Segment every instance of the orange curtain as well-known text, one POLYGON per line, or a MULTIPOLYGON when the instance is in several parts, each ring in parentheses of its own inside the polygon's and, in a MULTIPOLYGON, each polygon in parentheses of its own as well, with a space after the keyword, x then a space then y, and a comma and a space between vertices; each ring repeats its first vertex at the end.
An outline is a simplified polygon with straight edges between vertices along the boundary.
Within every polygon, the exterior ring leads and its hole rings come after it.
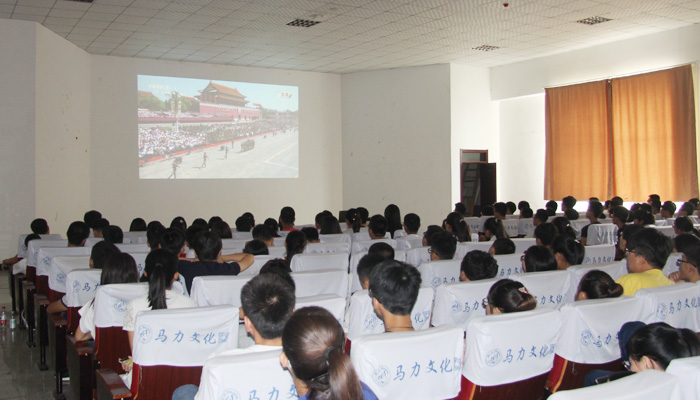
POLYGON ((545 194, 545 199, 560 199, 568 195, 580 198, 595 196, 604 199, 610 198, 610 161, 609 91, 607 80, 589 83, 546 89, 546 107, 545 112, 546 124, 545 194))
POLYGON ((645 199, 651 193, 658 193, 662 199, 679 201, 698 196, 698 184, 695 115, 692 71, 689 65, 667 70, 616 79, 612 80, 612 134, 614 194, 630 200, 645 199))

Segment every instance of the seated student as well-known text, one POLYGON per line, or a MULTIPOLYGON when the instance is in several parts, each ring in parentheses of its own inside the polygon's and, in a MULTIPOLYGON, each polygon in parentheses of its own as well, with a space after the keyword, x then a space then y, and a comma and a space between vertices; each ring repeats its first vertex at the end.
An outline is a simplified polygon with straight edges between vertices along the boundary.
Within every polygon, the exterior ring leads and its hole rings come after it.
POLYGON ((559 235, 554 241, 552 245, 552 251, 554 254, 557 264, 557 268, 560 270, 565 270, 572 265, 578 265, 582 263, 584 258, 585 252, 583 245, 575 240, 566 235, 559 235))
POLYGON ((295 216, 295 211, 292 207, 286 206, 281 209, 279 219, 279 225, 283 231, 293 231, 297 229, 294 228, 295 216))
POLYGON ((406 331, 413 331, 410 313, 417 300, 422 277, 415 266, 393 260, 387 260, 374 267, 370 276, 369 291, 375 313, 385 323, 385 332, 406 331))
POLYGON ((92 228, 93 237, 98 238, 103 238, 104 236, 104 231, 110 224, 108 220, 103 218, 101 218, 93 223, 92 228))
POLYGON ((237 275, 254 263, 254 255, 242 253, 222 256, 221 254, 222 244, 221 239, 213 232, 206 231, 199 234, 195 240, 194 249, 198 259, 194 261, 183 259, 179 261, 179 272, 185 280, 188 293, 191 289, 193 279, 198 276, 219 275, 237 275))
POLYGON ((321 221, 321 225, 320 234, 340 234, 342 233, 338 219, 332 215, 325 215, 321 221))
MULTIPOLYGON (((104 241, 100 241, 91 248, 91 254, 89 260, 89 268, 94 269, 102 269, 107 259, 114 254, 119 254, 120 250, 112 243, 104 241)), ((53 313, 64 312, 68 309, 64 302, 64 298, 54 301, 48 306, 47 311, 49 313, 53 313)))
POLYGON ((493 205, 494 207, 494 217, 500 220, 505 220, 508 213, 508 209, 506 204, 502 202, 498 202, 493 205))
POLYGON ((91 234, 95 223, 96 222, 101 219, 102 219, 102 215, 99 211, 93 210, 89 211, 84 214, 83 222, 87 225, 90 230, 91 234))
MULTIPOLYGON (((38 235, 50 234, 50 229, 45 219, 39 218, 33 220, 30 225, 30 228, 33 234, 38 235)), ((9 258, 2 261, 2 267, 5 271, 21 260, 17 255, 9 258)), ((26 242, 25 247, 26 249, 26 242)))
MULTIPOLYGON (((139 273, 134 259, 130 254, 117 252, 110 255, 105 262, 102 271, 100 281, 100 287, 108 284, 131 283, 136 283, 139 279, 139 273)), ((75 332, 75 340, 80 341, 88 340, 95 337, 95 327, 94 318, 95 312, 94 299, 79 310, 80 317, 79 326, 75 332)))
POLYGON ((191 226, 197 226, 206 229, 208 229, 208 225, 207 221, 202 218, 197 218, 193 220, 191 226))
POLYGON ((170 228, 180 229, 183 233, 187 230, 187 224, 185 219, 181 216, 177 216, 171 221, 170 228))
POLYGON ((406 233, 406 237, 412 236, 413 237, 419 237, 417 235, 421 225, 421 221, 419 216, 414 213, 409 213, 404 216, 403 223, 403 228, 406 233))
POLYGON ((243 253, 250 254, 254 256, 263 255, 269 255, 269 251, 266 244, 260 240, 254 239, 255 240, 248 241, 243 249, 243 253))
POLYGON ((590 222, 590 224, 585 226, 581 230, 581 244, 585 246, 587 241, 588 232, 590 225, 596 224, 600 224, 599 218, 602 216, 604 217, 604 209, 603 205, 599 202, 590 202, 589 205, 588 210, 586 213, 586 217, 590 222))
POLYGON ((298 254, 302 254, 306 247, 307 241, 306 237, 304 233, 298 230, 293 230, 286 236, 284 244, 286 251, 285 261, 291 266, 291 261, 294 256, 298 254))
POLYGON ((160 237, 165 229, 163 225, 156 221, 152 221, 149 225, 147 231, 147 244, 150 249, 155 249, 159 247, 160 237))
POLYGON ((394 232, 397 230, 401 229, 402 225, 401 221, 400 211, 399 207, 394 204, 390 204, 386 206, 384 212, 384 216, 387 221, 387 230, 390 234, 392 239, 395 239, 394 232))
POLYGON ((644 226, 655 226, 655 219, 651 212, 644 210, 640 209, 632 213, 633 217, 633 223, 644 226))
POLYGON ((626 258, 627 243, 633 234, 645 228, 641 225, 633 224, 626 224, 620 230, 618 236, 619 236, 619 240, 616 246, 616 260, 620 260, 626 258), (617 257, 619 253, 619 258, 617 257))
POLYGON ((255 226, 252 230, 252 234, 253 238, 261 241, 265 243, 269 247, 274 247, 274 238, 268 226, 260 224, 255 226))
POLYGON ((692 216, 694 213, 696 207, 691 203, 689 202, 685 202, 678 211, 678 217, 687 216, 692 216))
POLYGON ((559 234, 557 227, 551 223, 544 223, 537 226, 534 231, 534 236, 536 239, 536 244, 547 247, 551 247, 554 240, 559 234))
MULTIPOLYGON (((359 232, 362 225, 362 220, 360 215, 356 208, 351 208, 346 211, 345 218, 346 227, 345 233, 355 233, 359 232)), ((317 222, 317 229, 320 229, 320 222, 323 216, 321 212, 316 216, 321 215, 321 219, 317 222)))
POLYGON ((463 219, 458 213, 453 212, 448 214, 446 218, 443 222, 443 229, 454 236, 458 242, 467 242, 471 241, 471 232, 469 227, 463 219))
POLYGON ((238 232, 250 232, 252 228, 250 218, 247 217, 242 215, 242 216, 238 217, 235 222, 236 230, 238 232))
POLYGON ((547 211, 543 209, 538 209, 533 216, 533 228, 524 236, 527 238, 534 238, 535 236, 534 231, 538 226, 547 222, 549 215, 547 211))
MULTIPOLYGON (((27 258, 19 258, 17 255, 13 257, 4 261, 3 264, 3 269, 7 269, 10 273, 14 275, 21 274, 25 274, 27 267, 27 258), (6 264, 5 262, 9 263, 15 261, 11 264, 6 264)), ((33 240, 40 240, 41 236, 37 234, 33 233, 26 236, 24 240, 24 247, 28 249, 29 242, 33 240)))
POLYGON ((675 234, 678 235, 685 233, 688 233, 700 237, 700 233, 694 226, 692 222, 689 217, 679 217, 675 219, 673 226, 675 234))
POLYGON ((678 235, 673 238, 674 248, 673 252, 678 253, 683 253, 685 248, 693 244, 700 243, 700 238, 694 235, 687 233, 683 233, 678 235))
POLYGON ((481 241, 494 241, 500 238, 507 238, 508 235, 505 229, 501 220, 495 217, 487 218, 483 225, 484 232, 480 237, 481 241))
POLYGON ((366 227, 367 224, 369 220, 369 211, 364 207, 356 207, 357 211, 360 216, 362 223, 361 227, 366 227))
POLYGON ((661 214, 662 218, 667 219, 673 218, 674 215, 676 211, 676 206, 674 202, 670 201, 667 201, 662 204, 661 209, 661 214))
POLYGON ((250 212, 245 212, 241 215, 244 217, 246 217, 249 219, 251 229, 254 225, 255 227, 255 220, 254 215, 250 212))
POLYGON ((673 359, 700 356, 700 340, 695 332, 689 329, 679 329, 672 327, 665 323, 660 322, 650 324, 637 329, 627 342, 626 346, 629 357, 629 371, 636 372, 653 369, 664 372, 673 359))
POLYGON ((280 258, 269 260, 263 265, 258 275, 269 273, 277 275, 281 277, 286 281, 294 288, 296 287, 293 279, 291 276, 291 270, 286 262, 280 258))
POLYGON ((598 270, 591 270, 584 275, 581 280, 577 289, 576 300, 598 299, 605 298, 613 298, 620 297, 623 292, 622 286, 616 283, 606 272, 598 270))
POLYGON ((357 274, 363 290, 369 289, 369 282, 372 271, 377 265, 387 260, 385 257, 378 253, 374 253, 372 254, 368 254, 362 257, 359 262, 357 268, 357 274))
POLYGON ((573 209, 577 201, 573 196, 567 196, 562 199, 562 204, 561 209, 564 213, 568 210, 573 209))
POLYGON ((514 254, 516 249, 513 241, 509 238, 497 238, 493 243, 487 252, 491 255, 499 255, 514 254))
POLYGON ((312 227, 305 227, 301 229, 301 230, 306 236, 308 243, 320 243, 319 231, 316 228, 312 227))
POLYGON ((207 230, 207 228, 200 224, 196 224, 194 223, 186 230, 185 235, 185 246, 189 249, 193 249, 195 239, 199 233, 207 230))
POLYGON ((103 229, 103 236, 104 240, 112 243, 119 244, 123 243, 123 233, 122 229, 118 226, 114 225, 109 225, 103 229))
POLYGON ((466 282, 494 278, 498 271, 498 264, 491 254, 478 250, 472 250, 466 254, 461 263, 459 281, 466 282))
POLYGON ((522 200, 518 202, 517 208, 521 213, 522 211, 522 210, 526 208, 530 208, 531 209, 530 203, 528 201, 522 200))
POLYGON ((426 247, 431 245, 431 238, 435 233, 439 232, 444 231, 440 226, 434 225, 429 225, 425 232, 424 231, 422 243, 423 247, 426 247))
POLYGON ((627 267, 630 273, 622 276, 616 281, 624 287, 624 295, 633 296, 637 290, 645 288, 672 285, 673 281, 664 276, 662 270, 673 248, 673 241, 655 228, 644 228, 631 236, 627 242, 627 267))
POLYGON ((537 302, 533 296, 529 293, 522 283, 509 279, 501 279, 492 285, 486 298, 482 303, 482 306, 488 315, 527 311, 532 310, 536 308, 537 302))
POLYGON ((521 210, 520 209, 519 219, 526 219, 533 218, 534 213, 532 209, 528 207, 521 210))
POLYGON ((545 208, 549 216, 555 216, 558 208, 558 204, 555 200, 551 200, 546 203, 545 208))
POLYGON ((577 210, 576 210, 572 208, 565 211, 564 210, 564 215, 569 221, 578 220, 580 216, 577 210))
POLYGON ((223 220, 220 216, 213 216, 208 220, 207 227, 210 231, 212 227, 216 222, 224 221, 223 220))
POLYGON ((490 216, 488 217, 494 216, 495 213, 494 206, 490 204, 486 204, 481 207, 481 215, 479 216, 490 216))
POLYGON ((618 227, 617 240, 619 243, 620 234, 622 229, 626 224, 626 223, 629 218, 629 210, 622 206, 619 206, 612 208, 611 213, 612 223, 618 227))
POLYGON ((461 218, 465 218, 467 213, 467 209, 465 204, 461 202, 457 202, 459 203, 455 203, 455 206, 453 211, 459 213, 461 218))
POLYGON ((232 237, 232 232, 230 226, 224 221, 216 221, 212 226, 211 231, 217 234, 222 239, 231 239, 232 237))
POLYGON ((517 208, 515 203, 511 201, 509 201, 505 203, 507 208, 507 214, 505 215, 513 215, 518 208, 517 208))
POLYGON ((453 260, 456 251, 457 241, 455 237, 447 232, 439 232, 433 235, 431 239, 432 242, 429 251, 431 261, 444 260, 453 260))
POLYGON ((660 200, 650 200, 649 204, 652 206, 652 213, 655 217, 660 214, 661 210, 662 202, 661 204, 660 200))
POLYGON ((264 221, 263 225, 267 227, 272 237, 280 237, 279 233, 278 232, 279 226, 277 221, 276 221, 272 218, 268 218, 264 221))
POLYGON ((131 223, 129 228, 129 232, 143 232, 147 231, 147 226, 145 220, 142 218, 138 217, 133 219, 131 223))
POLYGON ((371 217, 368 227, 368 231, 369 235, 372 240, 385 238, 388 226, 388 222, 384 216, 377 214, 371 217))
POLYGON ((354 400, 377 400, 376 396, 358 377, 348 355, 343 352, 345 339, 342 327, 331 313, 321 307, 304 307, 293 314, 285 326, 282 336, 282 343, 283 351, 280 357, 280 364, 291 373, 299 400, 343 399, 354 400))
POLYGON ((371 245, 368 249, 368 254, 378 254, 384 258, 384 260, 393 260, 395 257, 395 250, 388 244, 384 242, 379 242, 371 245))
POLYGON ((68 243, 67 247, 80 247, 84 246, 85 242, 89 235, 89 230, 88 225, 80 221, 76 221, 70 224, 66 234, 68 243))
POLYGON ((550 249, 544 246, 538 246, 536 245, 529 248, 522 257, 522 264, 525 272, 532 272, 551 271, 556 270, 558 266, 556 258, 550 249))
POLYGON ((185 234, 180 229, 176 228, 169 228, 164 230, 160 237, 158 248, 163 248, 168 250, 172 252, 180 257, 185 251, 185 234))
POLYGON ((685 245, 682 251, 683 254, 681 259, 677 260, 677 263, 679 270, 669 275, 670 279, 677 283, 684 282, 696 283, 700 281, 700 274, 699 270, 700 262, 700 241, 696 241, 696 242, 685 245))
POLYGON ((570 221, 567 217, 556 217, 550 222, 557 228, 558 234, 565 234, 569 236, 576 241, 576 233, 571 226, 570 221))

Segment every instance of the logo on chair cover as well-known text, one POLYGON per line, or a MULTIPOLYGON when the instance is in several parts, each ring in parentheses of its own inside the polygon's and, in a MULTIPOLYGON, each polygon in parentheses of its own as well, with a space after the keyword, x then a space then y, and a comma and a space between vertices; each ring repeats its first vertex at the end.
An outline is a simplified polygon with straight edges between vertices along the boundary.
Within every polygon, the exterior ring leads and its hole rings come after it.
POLYGON ((667 308, 665 304, 659 304, 656 311, 656 315, 658 319, 663 321, 664 320, 666 319, 668 311, 667 312, 667 308))
POLYGON ((150 342, 152 339, 152 331, 150 327, 146 325, 140 325, 137 330, 137 339, 138 339, 140 343, 144 344, 150 342))
POLYGON ((462 305, 460 301, 455 300, 452 305, 451 310, 453 314, 458 313, 460 313, 462 310, 462 305))
POLYGON ((602 342, 599 335, 597 339, 596 338, 593 334, 592 334, 590 330, 584 330, 581 334, 581 344, 584 346, 589 346, 593 345, 598 347, 602 347, 602 342))
POLYGON ((441 285, 441 279, 438 277, 434 277, 432 280, 432 287, 435 288, 441 285))
POLYGON ((51 261, 50 257, 44 257, 43 259, 43 263, 46 265, 48 265, 52 262, 51 261))
POLYGON ((115 299, 113 305, 114 310, 118 312, 122 313, 126 311, 127 302, 123 300, 119 299, 115 299))
POLYGON ((81 286, 79 282, 78 281, 74 281, 72 285, 72 288, 73 292, 78 293, 80 289, 81 286))
POLYGON ((239 400, 240 398, 239 394, 234 390, 232 389, 227 389, 222 395, 219 399, 220 400, 239 400))
POLYGON ((374 329, 378 324, 379 323, 379 319, 373 311, 372 313, 368 314, 365 319, 364 322, 364 327, 366 331, 369 331, 374 329))
POLYGON ((64 284, 65 284, 66 280, 66 275, 62 273, 60 273, 56 276, 57 282, 64 284))
POLYGON ((372 378, 377 385, 381 386, 385 386, 389 383, 391 379, 391 375, 389 369, 385 366, 380 366, 376 369, 375 369, 372 375, 372 378))
POLYGON ((490 367, 494 367, 496 366, 501 362, 502 358, 502 354, 499 349, 494 349, 487 353, 485 359, 486 364, 490 367))

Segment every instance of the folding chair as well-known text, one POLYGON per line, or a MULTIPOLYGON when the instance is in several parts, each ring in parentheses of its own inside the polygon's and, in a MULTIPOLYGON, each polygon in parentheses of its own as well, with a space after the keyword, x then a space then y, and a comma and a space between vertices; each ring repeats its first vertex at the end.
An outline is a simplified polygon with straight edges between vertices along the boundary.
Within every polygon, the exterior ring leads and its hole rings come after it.
POLYGON ((685 328, 690 329, 695 332, 700 332, 700 315, 698 312, 698 306, 700 306, 700 285, 688 282, 669 286, 641 289, 636 292, 634 296, 642 300, 644 309, 646 314, 641 320, 646 323, 664 322, 676 328, 685 328))
POLYGON ((441 260, 439 261, 432 261, 421 264, 418 268, 421 275, 423 285, 432 287, 434 289, 443 284, 459 282, 461 260, 441 260))
POLYGON ((258 275, 261 269, 265 264, 268 260, 279 258, 271 255, 258 255, 254 257, 255 259, 254 263, 245 270, 240 272, 237 276, 242 277, 246 276, 251 277, 258 275))
POLYGON ((408 250, 413 248, 422 247, 423 245, 423 241, 422 234, 417 235, 408 235, 397 238, 397 250, 408 250))
POLYGON ((567 271, 554 270, 556 271, 548 271, 527 273, 515 274, 511 276, 511 279, 521 282, 536 299, 538 308, 544 307, 558 309, 567 301, 567 294, 569 293, 570 275, 567 271))
POLYGON ((436 290, 431 322, 432 326, 453 325, 461 327, 465 331, 470 320, 475 317, 485 315, 485 311, 482 306, 482 302, 487 296, 492 285, 500 279, 497 278, 491 279, 440 285, 436 290))
MULTIPOLYGON (((572 390, 565 390, 555 393, 548 400, 587 400, 594 399, 617 400, 634 400, 643 399, 666 400, 674 400, 679 399, 679 379, 673 376, 663 372, 654 370, 646 370, 608 383, 572 390)), ((693 396, 688 399, 697 399, 697 392, 693 392, 693 396)))
POLYGON ((654 227, 665 235, 673 239, 676 235, 673 226, 656 226, 654 227))
POLYGON ((463 376, 461 390, 457 399, 501 399, 516 398, 520 400, 533 400, 542 398, 544 383, 553 363, 555 345, 557 341, 560 322, 558 311, 549 309, 536 310, 496 315, 474 317, 467 326, 466 337, 466 356, 462 371, 463 376))
POLYGON ((351 359, 359 378, 381 399, 419 399, 434 400, 452 398, 460 392, 460 374, 464 349, 463 330, 452 325, 418 331, 386 333, 362 336, 354 341, 351 359))
POLYGON ((609 263, 615 261, 615 246, 611 244, 603 244, 599 245, 590 245, 584 246, 584 259, 582 264, 592 264, 609 263))

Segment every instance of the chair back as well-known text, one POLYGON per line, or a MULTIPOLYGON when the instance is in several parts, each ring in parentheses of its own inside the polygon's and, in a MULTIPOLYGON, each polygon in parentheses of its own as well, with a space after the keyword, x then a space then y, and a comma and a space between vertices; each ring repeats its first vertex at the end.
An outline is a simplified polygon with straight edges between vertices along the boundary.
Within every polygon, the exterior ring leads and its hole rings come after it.
POLYGON ((223 356, 217 356, 207 360, 203 367, 198 393, 201 399, 261 399, 265 396, 274 399, 280 399, 297 398, 296 391, 291 374, 281 366, 280 361, 281 349, 275 348, 270 350, 223 356))
POLYGON ((463 219, 467 225, 472 233, 477 233, 481 231, 482 229, 482 219, 479 217, 468 217, 463 219))
POLYGON ((529 234, 534 231, 533 219, 531 218, 522 218, 518 220, 518 236, 523 236, 523 237, 529 234))
POLYGON ((592 264, 609 263, 615 261, 615 246, 612 244, 603 244, 599 245, 584 246, 584 257, 583 264, 592 264))
MULTIPOLYGON (((25 240, 28 234, 21 234, 18 238, 17 256, 20 258, 27 258, 27 248, 25 245, 25 240)), ((45 234, 40 236, 42 241, 62 241, 61 234, 45 234)), ((66 244, 68 243, 64 241, 66 244)))
POLYGON ((76 269, 88 269, 90 256, 57 256, 52 259, 50 268, 49 281, 49 288, 54 291, 59 292, 66 293, 66 280, 69 272, 76 269))
POLYGON ((686 282, 674 285, 642 289, 638 290, 633 296, 642 300, 645 314, 641 320, 646 323, 664 322, 676 328, 686 328, 696 332, 700 332, 700 315, 698 308, 700 301, 700 285, 686 282))
POLYGON ((272 255, 256 255, 253 264, 243 271, 242 271, 236 276, 243 277, 253 277, 259 274, 260 270, 264 266, 266 262, 272 259, 280 258, 281 257, 276 257, 272 255))
POLYGON ((199 307, 225 305, 231 305, 237 307, 241 307, 241 291, 243 287, 252 277, 246 276, 198 276, 193 279, 191 298, 196 302, 199 307))
POLYGON ((243 232, 233 231, 232 234, 232 239, 241 240, 251 240, 253 239, 252 232, 253 231, 243 232))
POLYGON ((320 234, 319 237, 321 243, 332 243, 343 242, 351 245, 352 240, 352 236, 349 234, 320 234))
POLYGON ((349 242, 328 242, 326 243, 323 242, 319 243, 308 243, 305 248, 304 253, 308 254, 327 253, 344 253, 349 254, 351 246, 349 242))
MULTIPOLYGON (((381 333, 385 331, 385 327, 384 323, 375 313, 368 290, 361 290, 356 292, 351 296, 346 314, 344 326, 347 332, 347 337, 351 341, 360 336, 370 334, 381 333)), ((432 287, 421 287, 415 304, 411 312, 411 319, 412 325, 415 330, 422 330, 429 328, 432 311, 434 294, 432 287)))
POLYGON ((666 369, 666 373, 675 376, 679 378, 679 395, 680 400, 696 400, 698 395, 700 392, 700 356, 683 358, 673 360, 666 369))
POLYGON ((422 247, 423 239, 422 234, 417 235, 408 235, 397 238, 397 249, 402 250, 408 250, 413 248, 422 247))
MULTIPOLYGON (((549 400, 586 400, 595 399, 618 400, 634 400, 645 399, 664 400, 679 399, 679 379, 673 376, 663 372, 655 370, 647 370, 613 381, 604 384, 571 390, 560 391, 549 397, 549 400)), ((690 399, 697 399, 697 391, 690 399)))
MULTIPOLYGON (((353 241, 352 246, 352 253, 367 251, 373 244, 381 242, 389 244, 392 248, 396 249, 397 245, 396 240, 389 238, 383 238, 385 239, 380 239, 357 241, 353 241)), ((359 234, 354 234, 357 235, 359 234)))
POLYGON ((566 302, 571 302, 575 300, 576 295, 580 281, 587 273, 593 270, 599 270, 607 273, 615 281, 627 273, 627 269, 626 260, 616 261, 608 263, 597 264, 577 265, 571 266, 566 270, 569 274, 570 280, 569 290, 566 302))
POLYGON ((463 242, 457 243, 457 246, 455 254, 454 259, 462 260, 466 254, 470 251, 475 250, 479 250, 487 252, 493 243, 491 242, 481 242, 471 241, 469 242, 463 242))
POLYGON ((338 270, 331 270, 326 269, 322 270, 297 272, 292 272, 291 275, 294 280, 296 287, 296 295, 299 297, 304 297, 325 294, 332 294, 341 297, 347 297, 349 282, 349 275, 346 271, 338 270))
POLYGON ((514 253, 516 254, 500 255, 493 256, 498 265, 498 272, 496 276, 499 278, 509 278, 511 275, 523 273, 525 272, 523 267, 521 258, 522 254, 514 253))
POLYGON ((81 307, 95 298, 95 294, 100 282, 101 274, 101 270, 85 268, 86 269, 76 269, 72 270, 66 274, 66 279, 65 283, 66 291, 63 300, 67 307, 81 307))
POLYGON ((614 245, 617 241, 617 235, 618 229, 617 225, 611 224, 591 224, 588 229, 588 233, 586 243, 588 245, 595 245, 610 244, 614 245))
POLYGON ((62 248, 66 248, 68 244, 67 240, 45 240, 34 240, 29 242, 28 245, 26 254, 27 262, 27 266, 32 267, 37 267, 37 258, 39 250, 44 247, 62 248))
POLYGON ((461 328, 450 326, 445 326, 420 331, 385 333, 358 337, 353 343, 351 359, 360 380, 370 387, 379 399, 443 399, 455 397, 460 392, 461 367, 464 350, 463 332, 461 328))
POLYGON ((676 235, 673 226, 655 226, 656 230, 657 229, 665 235, 673 239, 676 235))
POLYGON ((430 261, 430 255, 429 251, 430 247, 424 247, 423 246, 419 247, 412 248, 405 250, 406 256, 406 263, 419 267, 422 263, 430 261))
POLYGON ((502 222, 504 227, 509 237, 513 237, 514 238, 518 236, 519 228, 519 220, 517 219, 507 219, 503 221, 502 222))
POLYGON ((146 243, 147 241, 147 232, 145 231, 136 231, 134 232, 124 232, 123 235, 124 239, 124 243, 146 243))
POLYGON ((342 325, 344 320, 346 309, 346 298, 333 295, 315 295, 317 296, 299 297, 297 298, 295 304, 295 309, 300 309, 304 307, 316 306, 327 309, 342 325))
POLYGON ((458 326, 465 330, 470 320, 475 317, 485 315, 485 311, 482 306, 482 301, 487 297, 489 290, 494 283, 498 281, 498 278, 491 279, 442 285, 436 289, 431 323, 433 326, 452 325, 458 326))
POLYGON ((512 279, 521 282, 536 299, 538 308, 542 307, 558 309, 566 302, 570 283, 570 274, 566 271, 554 270, 556 271, 547 271, 527 273, 515 274, 511 276, 512 279))
POLYGON ((515 245, 515 254, 519 254, 521 255, 530 247, 536 245, 536 239, 532 238, 513 238, 511 239, 515 245))
POLYGON ((43 247, 38 250, 36 265, 35 263, 37 276, 49 276, 52 259, 57 256, 90 256, 91 252, 91 247, 64 247, 60 248, 48 247, 43 247))
POLYGON ((664 267, 662 271, 665 276, 669 276, 672 273, 679 271, 679 268, 677 264, 677 260, 681 259, 684 253, 677 253, 675 252, 670 254, 664 267))
POLYGON ((294 256, 291 261, 291 268, 292 272, 314 271, 327 269, 340 270, 347 273, 349 265, 349 253, 321 253, 319 254, 299 254, 294 256))
MULTIPOLYGON (((364 256, 368 254, 367 250, 362 252, 352 253, 350 257, 349 270, 351 275, 350 288, 350 294, 358 290, 362 289, 361 283, 357 274, 357 269, 359 262, 364 256)), ((406 261, 407 252, 400 250, 395 250, 394 259, 402 262, 406 261)))
POLYGON ((423 285, 432 287, 434 289, 443 284, 459 282, 461 260, 441 260, 439 261, 432 261, 421 264, 418 268, 421 275, 423 285))
POLYGON ((127 253, 146 253, 150 252, 150 247, 145 243, 119 243, 114 245, 121 251, 127 253))

